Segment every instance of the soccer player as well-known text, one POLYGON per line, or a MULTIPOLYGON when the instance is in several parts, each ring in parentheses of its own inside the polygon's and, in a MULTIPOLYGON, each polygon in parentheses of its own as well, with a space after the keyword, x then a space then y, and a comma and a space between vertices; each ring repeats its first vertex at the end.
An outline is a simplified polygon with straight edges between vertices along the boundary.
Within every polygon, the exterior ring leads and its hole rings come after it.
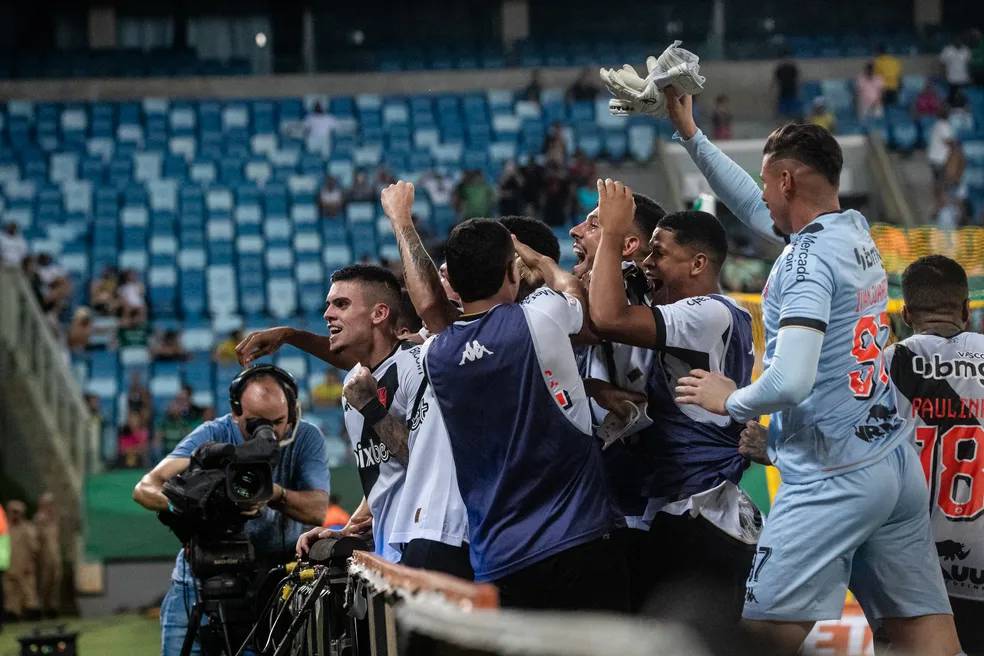
POLYGON ((882 352, 888 338, 886 275, 864 217, 855 210, 841 210, 837 193, 843 158, 837 140, 819 126, 792 124, 776 129, 765 142, 761 191, 749 175, 709 142, 693 121, 691 98, 670 88, 665 91, 669 113, 680 140, 718 197, 744 222, 764 236, 771 236, 773 226, 790 240, 773 267, 762 295, 766 335, 765 372, 755 383, 738 389, 729 377, 700 367, 678 381, 677 399, 743 423, 769 413, 779 414, 781 429, 769 443, 769 455, 784 478, 759 542, 747 585, 743 615, 750 627, 775 641, 779 652, 794 654, 816 621, 840 617, 846 588, 853 590, 872 626, 882 624, 896 648, 920 654, 948 656, 961 652, 933 544, 927 509, 928 497, 917 456, 908 444, 896 411, 882 352))
MULTIPOLYGON (((629 426, 625 426, 626 417, 620 416, 618 425, 623 426, 619 439, 607 445, 603 451, 603 459, 611 496, 621 518, 615 535, 623 547, 631 574, 630 589, 631 611, 639 611, 651 591, 653 576, 659 564, 650 552, 649 531, 654 511, 647 513, 649 501, 646 491, 647 482, 654 475, 648 448, 653 442, 650 419, 644 415, 629 426)), ((624 401, 636 404, 644 402, 646 382, 653 363, 653 351, 608 341, 574 346, 579 368, 591 401, 592 423, 597 433, 609 418, 608 406, 619 416, 629 408, 624 401), (597 401, 606 395, 617 395, 619 400, 597 401)), ((633 305, 646 305, 649 286, 640 265, 649 253, 649 239, 665 212, 655 201, 641 194, 634 193, 635 213, 621 248, 622 276, 626 296, 633 305)), ((572 272, 587 287, 601 232, 597 206, 577 225, 570 229, 576 263, 572 272)))
POLYGON ((472 560, 476 580, 496 583, 504 606, 533 608, 626 610, 628 606, 625 559, 609 537, 614 525, 614 510, 608 498, 599 449, 591 433, 588 403, 569 339, 586 327, 583 292, 574 277, 561 271, 554 261, 514 242, 506 228, 491 220, 468 220, 453 228, 446 247, 447 267, 451 285, 461 298, 465 314, 422 346, 427 374, 448 430, 459 486, 468 514, 472 560), (520 282, 516 253, 525 253, 524 263, 548 282, 519 303, 515 301, 520 282))
MULTIPOLYGON (((243 358, 255 358, 275 351, 285 342, 315 355, 336 366, 351 368, 345 380, 343 404, 346 427, 356 460, 365 498, 342 533, 359 534, 371 526, 376 553, 393 562, 400 562, 409 552, 409 565, 466 576, 470 572, 464 511, 459 501, 437 495, 407 501, 425 509, 411 526, 397 524, 409 458, 412 417, 420 411, 418 400, 424 379, 419 346, 397 339, 400 290, 396 277, 388 270, 374 265, 353 265, 333 272, 324 317, 330 330, 327 337, 283 327, 266 330, 248 336, 237 349, 243 358), (393 534, 406 542, 393 542, 393 534), (429 545, 428 541, 438 541, 441 545, 429 545)), ((302 554, 313 540, 332 534, 328 529, 314 529, 298 540, 298 552, 302 554)), ((453 472, 438 468, 433 471, 434 484, 452 491, 453 472)), ((417 433, 425 426, 418 420, 417 433)))
POLYGON ((618 182, 598 181, 601 235, 590 276, 590 313, 597 336, 644 349, 653 354, 651 369, 646 372, 647 410, 655 425, 645 433, 652 470, 648 488, 648 516, 652 519, 649 556, 660 563, 656 577, 657 585, 691 583, 693 589, 714 587, 710 603, 718 605, 712 615, 738 621, 747 576, 761 520, 737 484, 748 463, 737 451, 742 425, 729 418, 674 402, 675 381, 697 367, 714 370, 748 384, 753 364, 751 322, 750 314, 720 292, 719 274, 728 252, 725 231, 716 218, 704 212, 675 212, 660 219, 647 247, 651 253, 643 263, 652 286, 653 307, 628 303, 622 279, 621 263, 627 234, 634 230, 632 192, 618 182))
POLYGON ((885 353, 900 415, 911 420, 906 426, 907 440, 916 444, 929 485, 931 518, 939 561, 954 613, 955 624, 963 649, 970 654, 984 654, 984 516, 984 334, 966 331, 969 318, 968 283, 966 273, 958 263, 941 255, 931 255, 912 262, 902 274, 902 290, 905 303, 902 318, 915 331, 911 337, 888 347, 885 353))

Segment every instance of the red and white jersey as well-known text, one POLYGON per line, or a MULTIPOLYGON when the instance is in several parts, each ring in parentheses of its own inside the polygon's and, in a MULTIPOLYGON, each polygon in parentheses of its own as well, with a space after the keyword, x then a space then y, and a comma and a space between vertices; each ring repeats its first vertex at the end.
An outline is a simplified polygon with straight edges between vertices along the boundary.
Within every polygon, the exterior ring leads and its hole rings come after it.
POLYGON ((954 597, 984 601, 984 334, 962 332, 950 337, 927 334, 918 334, 891 346, 885 352, 896 394, 898 414, 907 422, 906 426, 917 449, 929 484, 931 516, 938 554, 949 594, 954 597))

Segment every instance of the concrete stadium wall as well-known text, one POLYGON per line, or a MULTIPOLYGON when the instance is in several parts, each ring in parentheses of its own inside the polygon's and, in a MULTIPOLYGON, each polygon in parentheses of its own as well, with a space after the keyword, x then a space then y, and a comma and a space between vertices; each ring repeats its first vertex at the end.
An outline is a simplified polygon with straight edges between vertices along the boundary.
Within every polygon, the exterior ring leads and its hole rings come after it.
MULTIPOLYGON (((147 97, 193 98, 229 98, 303 96, 307 94, 345 95, 358 93, 409 94, 471 91, 498 88, 522 88, 529 83, 531 68, 511 68, 492 70, 395 72, 223 77, 105 79, 9 80, 0 82, 0 100, 27 99, 38 101, 71 101, 126 100, 147 97)), ((773 101, 771 86, 776 60, 712 61, 702 63, 702 72, 708 78, 705 105, 710 106, 710 97, 723 93, 731 97, 732 109, 738 119, 758 118, 771 113, 773 101)), ((803 80, 855 77, 869 58, 799 60, 803 80)), ((543 87, 566 87, 579 74, 580 68, 545 68, 541 70, 543 87)), ((935 74, 938 70, 937 57, 922 55, 902 58, 905 74, 935 74)), ((605 62, 617 66, 624 62, 605 62)))

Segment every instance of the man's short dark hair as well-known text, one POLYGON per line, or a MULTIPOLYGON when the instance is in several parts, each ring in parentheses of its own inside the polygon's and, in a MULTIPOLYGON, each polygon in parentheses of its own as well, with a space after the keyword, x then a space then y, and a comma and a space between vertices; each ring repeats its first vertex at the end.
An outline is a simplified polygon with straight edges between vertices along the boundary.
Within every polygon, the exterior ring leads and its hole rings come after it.
POLYGON ((727 257, 728 251, 728 244, 725 230, 720 222, 714 215, 701 211, 690 210, 670 213, 659 220, 657 228, 672 231, 677 242, 682 246, 686 246, 706 254, 716 271, 720 271, 727 257))
POLYGON ((558 238, 548 224, 541 220, 525 216, 506 216, 498 219, 501 224, 521 242, 525 245, 557 262, 560 258, 560 247, 558 238))
POLYGON ((399 312, 399 316, 396 324, 398 328, 405 328, 411 332, 419 332, 423 326, 422 321, 417 312, 408 292, 405 289, 401 291, 401 298, 399 312))
POLYGON ((969 292, 968 279, 965 271, 959 263, 942 255, 930 255, 918 259, 907 266, 902 275, 902 290, 905 305, 913 312, 948 312, 961 310, 969 292))
POLYGON ((635 204, 635 209, 634 222, 636 226, 643 234, 644 240, 648 242, 659 223, 666 215, 665 211, 656 201, 649 197, 639 193, 634 192, 633 197, 635 204))
POLYGON ((390 309, 391 319, 395 321, 400 309, 400 293, 401 287, 397 278, 393 272, 386 268, 371 264, 357 263, 339 269, 332 273, 330 279, 331 283, 353 281, 365 283, 376 289, 377 293, 373 301, 386 304, 390 309))
POLYGON ((812 124, 790 123, 774 130, 768 138, 763 150, 763 155, 771 155, 773 160, 792 159, 802 163, 817 171, 833 186, 838 187, 843 163, 843 156, 839 144, 829 131, 820 126, 812 124))
POLYGON ((497 221, 486 219, 469 219, 455 226, 449 236, 445 249, 445 255, 449 281, 464 303, 491 297, 498 291, 508 268, 512 262, 514 251, 509 230, 497 221))

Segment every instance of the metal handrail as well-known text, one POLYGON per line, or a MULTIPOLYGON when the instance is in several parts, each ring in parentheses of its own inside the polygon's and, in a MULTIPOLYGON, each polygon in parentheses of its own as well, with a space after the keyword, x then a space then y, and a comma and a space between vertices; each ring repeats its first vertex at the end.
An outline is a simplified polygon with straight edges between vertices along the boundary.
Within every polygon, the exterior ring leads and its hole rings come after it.
POLYGON ((81 494, 82 477, 98 468, 98 432, 85 401, 82 390, 73 375, 67 359, 67 352, 57 341, 24 275, 16 268, 0 267, 0 342, 10 354, 16 377, 29 389, 33 388, 34 396, 46 406, 61 439, 52 440, 56 455, 65 460, 73 474, 72 487, 81 494))

